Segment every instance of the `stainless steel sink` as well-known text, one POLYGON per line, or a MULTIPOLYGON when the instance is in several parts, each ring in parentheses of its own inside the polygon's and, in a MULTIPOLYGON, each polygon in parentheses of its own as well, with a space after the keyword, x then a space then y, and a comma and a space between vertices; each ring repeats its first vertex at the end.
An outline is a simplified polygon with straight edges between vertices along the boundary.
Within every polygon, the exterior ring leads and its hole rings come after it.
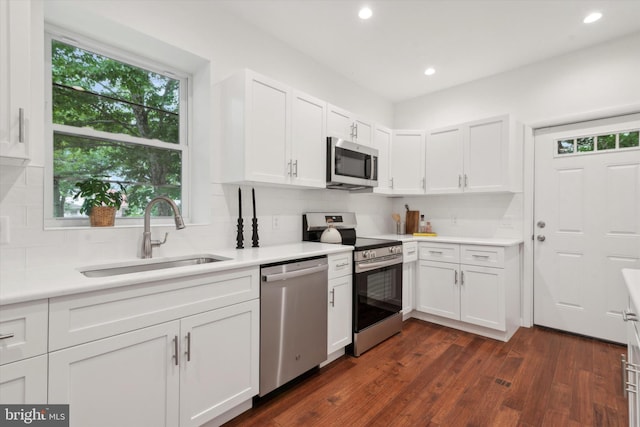
POLYGON ((87 267, 79 271, 87 277, 103 277, 149 271, 179 267, 196 265, 229 260, 230 258, 206 254, 208 255, 200 255, 180 257, 161 260, 147 260, 130 263, 114 264, 102 267, 98 266, 87 267))

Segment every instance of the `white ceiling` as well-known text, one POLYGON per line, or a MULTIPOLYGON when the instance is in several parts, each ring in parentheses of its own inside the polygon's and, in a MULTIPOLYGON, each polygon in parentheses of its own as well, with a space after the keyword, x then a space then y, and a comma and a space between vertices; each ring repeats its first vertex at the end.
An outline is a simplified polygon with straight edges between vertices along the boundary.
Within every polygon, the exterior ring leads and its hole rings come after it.
POLYGON ((589 0, 215 0, 213 4, 222 7, 366 88, 393 102, 397 102, 502 72, 640 31, 640 0, 593 1, 589 0), (582 24, 583 17, 596 9, 605 15, 600 21, 589 25, 582 24), (356 16, 359 8, 366 4, 373 10, 373 17, 365 22, 356 16), (427 78, 423 71, 430 66, 436 68, 436 74, 427 78))

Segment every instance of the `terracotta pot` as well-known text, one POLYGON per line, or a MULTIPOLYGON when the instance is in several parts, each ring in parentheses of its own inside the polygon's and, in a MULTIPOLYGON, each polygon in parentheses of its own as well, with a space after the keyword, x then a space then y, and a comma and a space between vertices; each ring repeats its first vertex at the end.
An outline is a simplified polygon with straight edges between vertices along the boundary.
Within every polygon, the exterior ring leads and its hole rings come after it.
POLYGON ((89 216, 90 220, 90 225, 93 227, 97 227, 114 226, 115 223, 116 207, 99 206, 97 207, 93 207, 89 216))

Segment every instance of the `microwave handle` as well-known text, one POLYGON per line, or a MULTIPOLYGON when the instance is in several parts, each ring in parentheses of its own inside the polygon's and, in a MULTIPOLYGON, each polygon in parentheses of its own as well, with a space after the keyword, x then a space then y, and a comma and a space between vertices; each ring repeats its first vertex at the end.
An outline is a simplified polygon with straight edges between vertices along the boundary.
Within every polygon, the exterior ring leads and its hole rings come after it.
POLYGON ((376 156, 372 156, 372 166, 369 179, 373 180, 377 180, 378 170, 378 157, 376 156))

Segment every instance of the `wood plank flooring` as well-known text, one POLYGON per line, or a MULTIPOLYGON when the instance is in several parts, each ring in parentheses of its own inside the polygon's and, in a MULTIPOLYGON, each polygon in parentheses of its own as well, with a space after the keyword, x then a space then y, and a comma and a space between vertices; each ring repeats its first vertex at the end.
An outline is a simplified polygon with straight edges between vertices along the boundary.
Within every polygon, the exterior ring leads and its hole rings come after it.
POLYGON ((346 356, 321 369, 272 397, 260 400, 254 408, 231 421, 226 426, 523 426, 628 426, 628 406, 621 390, 620 353, 626 353, 626 347, 537 327, 520 329, 507 344, 414 319, 404 322, 403 331, 358 358, 346 356))

